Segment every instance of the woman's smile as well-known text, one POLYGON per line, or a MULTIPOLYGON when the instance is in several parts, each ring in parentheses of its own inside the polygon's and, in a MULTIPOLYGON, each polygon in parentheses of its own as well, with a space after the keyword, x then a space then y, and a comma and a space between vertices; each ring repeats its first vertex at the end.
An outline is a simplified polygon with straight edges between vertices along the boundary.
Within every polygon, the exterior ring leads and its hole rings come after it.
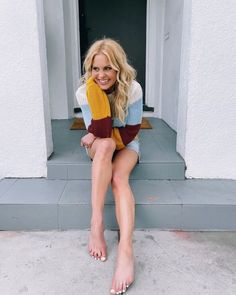
POLYGON ((102 85, 106 85, 109 81, 108 79, 102 79, 104 80, 99 79, 95 79, 96 82, 102 85))

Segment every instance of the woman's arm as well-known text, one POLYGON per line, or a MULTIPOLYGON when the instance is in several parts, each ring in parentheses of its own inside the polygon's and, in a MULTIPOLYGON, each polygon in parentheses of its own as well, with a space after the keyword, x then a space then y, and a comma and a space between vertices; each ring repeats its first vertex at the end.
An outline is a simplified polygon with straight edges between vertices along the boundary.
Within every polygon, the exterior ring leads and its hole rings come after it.
POLYGON ((110 107, 109 101, 107 96, 104 91, 102 91, 100 87, 94 82, 92 78, 89 78, 86 83, 77 90, 76 94, 77 100, 81 108, 83 116, 84 121, 87 129, 89 133, 91 133, 96 137, 104 138, 111 137, 112 127, 112 123, 110 107))
POLYGON ((90 126, 89 125, 88 130, 91 134, 92 132, 96 137, 105 138, 111 137, 112 127, 112 123, 110 107, 109 101, 107 96, 103 90, 94 82, 92 78, 90 78, 86 83, 86 94, 92 118, 90 126))
POLYGON ((94 81, 90 78, 85 85, 81 86, 77 91, 76 94, 77 99, 82 111, 84 121, 87 129, 89 133, 84 136, 81 140, 81 145, 83 146, 90 147, 96 138, 98 137, 102 138, 111 137, 112 126, 112 122, 110 114, 110 107, 108 99, 106 95, 94 81))
POLYGON ((135 81, 132 83, 134 83, 133 88, 131 92, 130 103, 128 109, 128 115, 126 119, 126 125, 123 127, 117 127, 113 128, 112 133, 112 138, 116 141, 117 145, 117 149, 122 149, 136 137, 140 129, 142 120, 143 110, 143 106, 142 89, 140 85, 140 84, 135 81))
MULTIPOLYGON (((86 85, 83 85, 79 87, 76 93, 76 97, 79 105, 82 111, 83 118, 87 131, 91 123, 92 118, 90 109, 87 101, 86 94, 86 85)), ((96 138, 92 133, 89 133, 87 134, 81 138, 81 146, 90 147, 96 138)))

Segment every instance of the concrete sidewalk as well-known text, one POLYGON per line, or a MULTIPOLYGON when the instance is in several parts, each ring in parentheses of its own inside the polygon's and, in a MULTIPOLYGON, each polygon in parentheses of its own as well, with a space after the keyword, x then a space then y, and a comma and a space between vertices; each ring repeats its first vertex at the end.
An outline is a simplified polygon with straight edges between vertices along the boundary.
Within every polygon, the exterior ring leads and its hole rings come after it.
MULTIPOLYGON (((0 295, 7 295, 23 294, 38 295, 108 295, 114 267, 117 242, 117 231, 105 231, 108 248, 108 260, 104 263, 91 259, 87 252, 88 231, 74 231, 24 232, 0 232, 0 295)), ((236 232, 177 232, 150 230, 134 231, 134 243, 136 262, 136 280, 126 294, 134 295, 141 295, 145 294, 152 295, 156 294, 177 295, 223 295, 236 294, 236 232)))

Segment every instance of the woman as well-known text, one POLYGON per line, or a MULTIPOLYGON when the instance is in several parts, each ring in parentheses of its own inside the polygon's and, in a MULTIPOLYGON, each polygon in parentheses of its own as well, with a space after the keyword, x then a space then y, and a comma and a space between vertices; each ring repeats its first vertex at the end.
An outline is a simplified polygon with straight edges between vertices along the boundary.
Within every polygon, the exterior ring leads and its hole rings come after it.
POLYGON ((139 159, 139 143, 137 135, 140 128, 142 117, 142 89, 138 82, 134 80, 136 73, 134 69, 127 63, 126 54, 120 45, 115 41, 111 39, 102 39, 94 43, 88 51, 84 63, 84 83, 79 88, 76 93, 77 100, 82 110, 83 116, 88 133, 81 140, 81 145, 85 147, 88 154, 92 161, 92 192, 91 198, 92 206, 91 229, 88 248, 91 256, 98 260, 105 261, 107 256, 107 249, 104 237, 103 211, 105 198, 109 183, 111 184, 115 202, 115 208, 116 216, 120 231, 120 238, 118 248, 116 267, 113 278, 111 288, 111 294, 119 294, 125 291, 134 280, 134 259, 132 241, 132 236, 134 228, 135 210, 135 201, 129 183, 129 175, 139 159))

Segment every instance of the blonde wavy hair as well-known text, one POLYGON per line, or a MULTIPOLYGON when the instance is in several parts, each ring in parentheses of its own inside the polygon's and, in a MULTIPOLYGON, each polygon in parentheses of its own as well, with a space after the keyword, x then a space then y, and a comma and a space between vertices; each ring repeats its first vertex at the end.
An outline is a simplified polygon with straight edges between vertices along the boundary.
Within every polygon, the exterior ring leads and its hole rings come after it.
POLYGON ((90 78, 92 74, 92 70, 93 62, 95 55, 100 54, 104 54, 108 58, 110 65, 117 73, 117 80, 115 86, 114 95, 114 99, 111 104, 111 108, 112 116, 117 117, 123 123, 128 111, 128 95, 132 82, 136 76, 136 72, 134 68, 128 63, 126 55, 123 49, 120 44, 112 39, 108 38, 104 38, 93 43, 89 49, 87 53, 84 61, 83 68, 84 74, 82 78, 82 83, 84 83, 90 78))

